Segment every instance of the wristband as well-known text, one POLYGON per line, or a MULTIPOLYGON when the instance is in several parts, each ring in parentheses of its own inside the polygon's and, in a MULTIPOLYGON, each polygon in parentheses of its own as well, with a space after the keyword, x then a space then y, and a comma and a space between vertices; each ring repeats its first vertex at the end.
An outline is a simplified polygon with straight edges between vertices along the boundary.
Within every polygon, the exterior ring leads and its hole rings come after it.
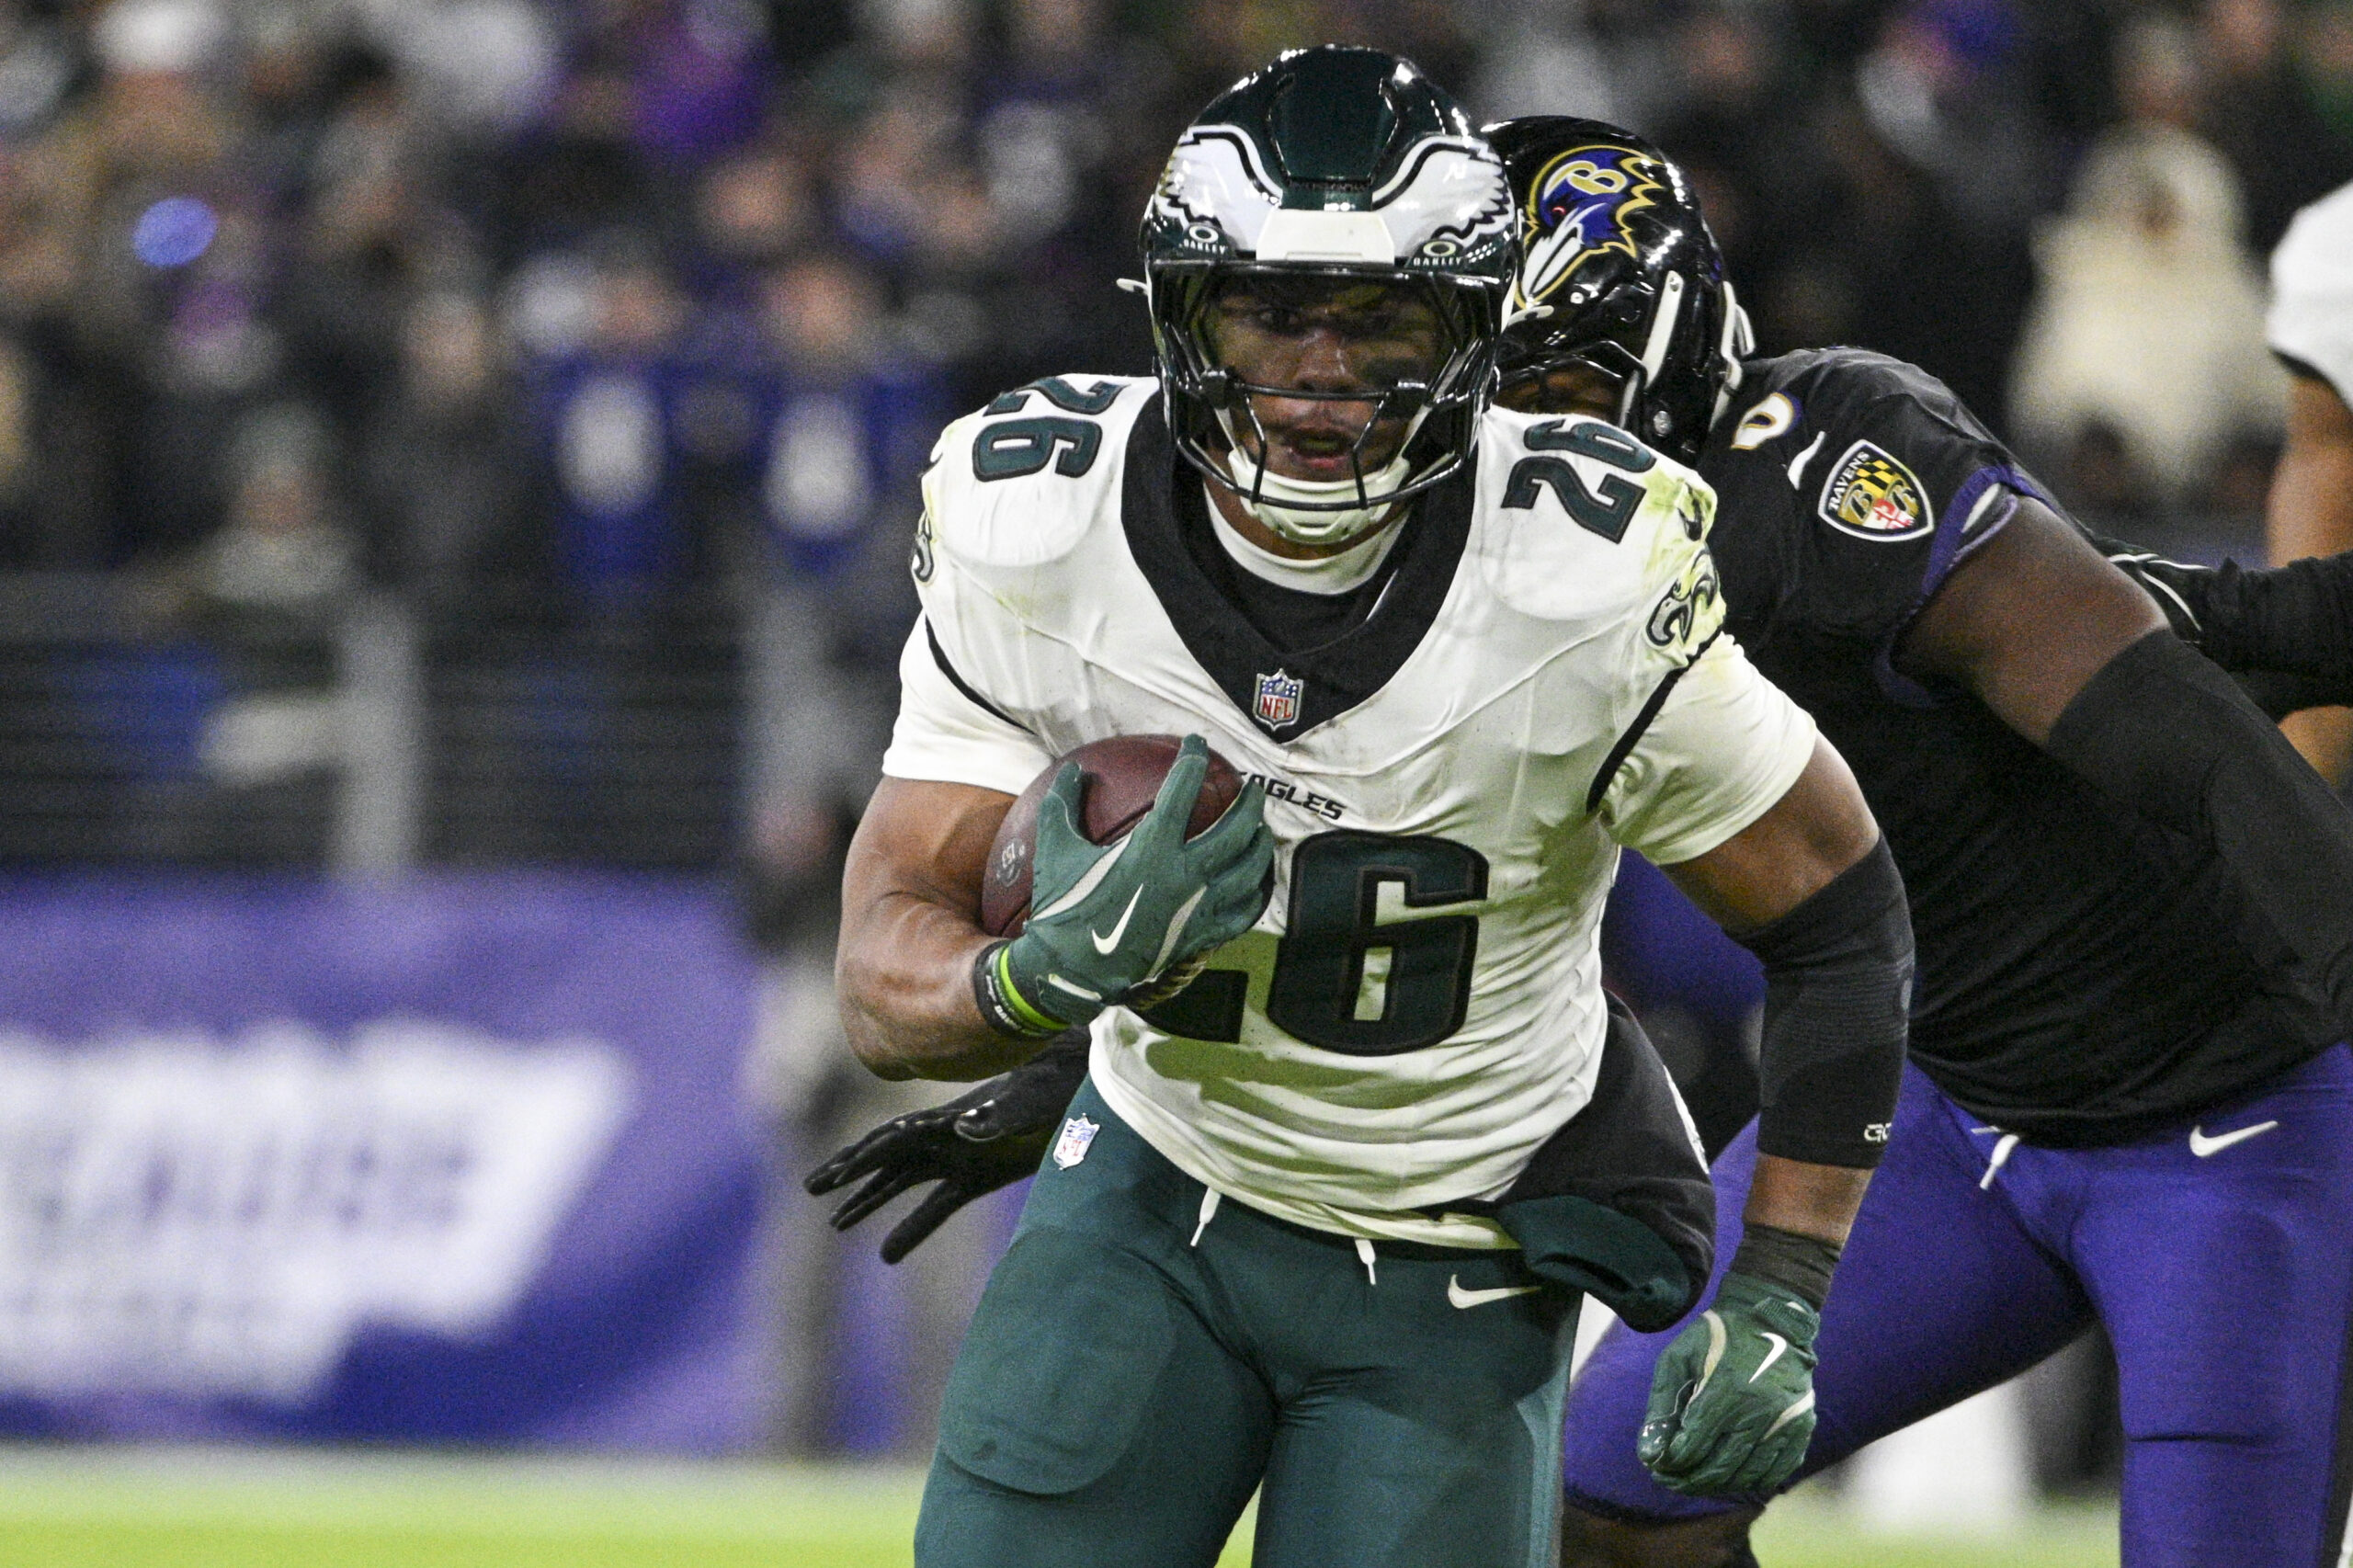
POLYGON ((1840 1245, 1824 1239, 1755 1223, 1745 1226, 1743 1240, 1728 1268, 1774 1284, 1802 1299, 1817 1312, 1822 1310, 1841 1250, 1840 1245))
POLYGON ((1006 970, 1005 955, 1011 943, 1009 939, 996 941, 982 950, 974 961, 972 971, 973 994, 978 1011, 992 1029, 1007 1038, 1028 1041, 1042 1040, 1065 1032, 1073 1026, 1041 1012, 1021 996, 1006 970))

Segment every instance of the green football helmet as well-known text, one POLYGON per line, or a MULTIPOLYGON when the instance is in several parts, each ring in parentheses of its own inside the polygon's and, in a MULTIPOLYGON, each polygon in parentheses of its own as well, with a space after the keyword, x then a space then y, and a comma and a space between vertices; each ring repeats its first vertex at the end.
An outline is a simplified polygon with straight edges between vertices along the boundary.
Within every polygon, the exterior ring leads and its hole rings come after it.
POLYGON ((1308 545, 1341 542, 1390 513, 1392 503, 1439 483, 1466 464, 1488 393, 1503 305, 1517 258, 1514 207, 1502 163, 1454 101, 1410 62, 1374 50, 1332 46, 1287 52, 1213 100, 1180 138, 1143 218, 1142 243, 1159 373, 1177 451, 1279 535, 1308 545), (1310 279, 1374 283, 1412 293, 1438 321, 1438 347, 1431 364, 1364 391, 1312 391, 1252 383, 1219 358, 1209 317, 1222 288, 1304 288, 1310 279), (1252 423, 1256 453, 1267 450, 1254 395, 1374 404, 1375 415, 1357 437, 1347 479, 1317 483, 1275 477, 1244 453, 1238 421, 1252 423), (1375 429, 1400 421, 1405 435, 1394 456, 1367 472, 1366 448, 1375 429))

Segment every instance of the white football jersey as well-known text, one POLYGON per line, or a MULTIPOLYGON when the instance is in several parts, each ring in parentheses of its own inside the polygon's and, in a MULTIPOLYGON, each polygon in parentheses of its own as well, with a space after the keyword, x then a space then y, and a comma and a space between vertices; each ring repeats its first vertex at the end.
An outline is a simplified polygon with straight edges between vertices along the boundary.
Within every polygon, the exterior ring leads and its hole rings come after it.
POLYGON ((1621 843, 1669 865, 1704 852, 1750 824, 1788 790, 1812 756, 1813 722, 1756 672, 1728 637, 1706 537, 1714 498, 1696 475, 1598 421, 1487 415, 1472 472, 1421 497, 1371 615, 1338 640, 1302 652, 1278 650, 1214 585, 1202 562, 1201 480, 1174 456, 1155 382, 1086 376, 1042 381, 949 426, 933 456, 914 563, 925 613, 902 659, 903 704, 885 773, 1019 792, 1057 755, 1106 736, 1193 733, 1267 790, 1266 819, 1279 845, 1276 894, 1257 928, 1211 955, 1203 976, 1148 1017, 1113 1007, 1095 1024, 1091 1075, 1108 1103, 1173 1164, 1217 1191, 1290 1221, 1341 1234, 1475 1247, 1511 1244, 1490 1222, 1429 1211, 1450 1199, 1495 1198, 1591 1094, 1605 1023, 1597 934, 1621 843))
POLYGON ((2266 326, 2271 348, 2326 377, 2347 404, 2353 404, 2353 184, 2300 210, 2270 258, 2273 298, 2266 326))

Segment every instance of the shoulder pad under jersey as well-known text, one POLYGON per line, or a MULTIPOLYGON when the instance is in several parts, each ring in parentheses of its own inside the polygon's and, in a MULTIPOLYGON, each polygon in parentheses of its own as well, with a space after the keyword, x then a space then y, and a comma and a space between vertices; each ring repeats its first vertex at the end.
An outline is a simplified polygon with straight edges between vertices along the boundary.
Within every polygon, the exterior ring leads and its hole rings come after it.
POLYGON ((1098 524, 1117 521, 1129 433, 1157 389, 1150 379, 1077 375, 1045 378, 1006 393, 946 426, 935 447, 923 483, 924 514, 918 526, 914 569, 919 586, 944 562, 972 569, 1035 567, 1061 558, 1098 524))
POLYGON ((1937 379, 1913 365, 1859 348, 1806 350, 1750 364, 1727 415, 1712 433, 1701 464, 1726 507, 1726 569, 1739 574, 1770 568, 1788 579, 1770 585, 1734 581, 1735 599, 1771 601, 1777 621, 1802 621, 1816 630, 1886 641, 1900 632, 1968 549, 1990 537, 2008 514, 2007 496, 2050 497, 1973 414, 1937 379), (1785 530, 1774 545, 1757 537, 1760 528, 1785 530))
POLYGON ((1606 421, 1578 416, 1534 416, 1492 410, 1481 432, 1476 548, 1493 593, 1514 611, 1540 620, 1613 623, 1642 615, 1661 651, 1695 651, 1722 625, 1722 607, 1707 540, 1715 517, 1716 495, 1695 472, 1643 445, 1606 421))

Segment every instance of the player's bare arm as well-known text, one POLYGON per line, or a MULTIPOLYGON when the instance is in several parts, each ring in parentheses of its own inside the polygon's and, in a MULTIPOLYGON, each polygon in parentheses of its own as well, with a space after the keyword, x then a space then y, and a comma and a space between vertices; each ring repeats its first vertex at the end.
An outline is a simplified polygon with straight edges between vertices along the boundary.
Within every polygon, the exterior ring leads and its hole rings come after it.
POLYGON ((1907 675, 1942 676, 1961 683, 2020 734, 2040 745, 2065 708, 2098 671, 2141 639, 2165 630, 2168 622, 2155 603, 2069 526, 2039 502, 2024 498, 2007 526, 1961 564, 1923 610, 1901 644, 1896 663, 1907 675))
POLYGON ((847 851, 835 977, 850 1048, 870 1070, 885 1078, 976 1078, 1005 1070, 1034 1054, 1036 1046, 998 1035, 981 1016, 969 978, 975 958, 991 940, 977 924, 983 868, 993 837, 1014 797, 969 785, 884 778, 877 789, 847 851))
POLYGON ((2325 991, 2339 1023, 2353 1017, 2353 922, 2341 893, 2353 881, 2353 817, 2229 677, 2172 634, 2155 604, 2045 506, 2023 500, 2009 524, 1957 569, 1916 620, 1897 656, 1904 670, 1960 681, 2006 722, 2109 796, 2214 849, 2325 991))
MULTIPOLYGON (((2353 551, 2353 412, 2333 384, 2319 377, 2299 374, 2291 381, 2286 445, 2275 472, 2267 512, 2268 556, 2275 563, 2353 551)), ((2342 782, 2353 759, 2353 711, 2333 708, 2291 715, 2282 724, 2300 752, 2332 782, 2342 782)))
POLYGON ((1801 776, 1764 814, 1716 847, 1663 869, 1694 902, 1764 961, 1768 987, 1760 1064, 1764 1103, 1757 1163, 1745 1204, 1742 1243, 1707 1312, 1669 1346, 1659 1361, 1639 1449, 1644 1461, 1665 1485, 1698 1495, 1747 1495, 1784 1482, 1802 1459, 1813 1426, 1811 1368, 1819 1312, 1884 1140, 1902 1062, 1913 949, 1903 889, 1877 825, 1845 761, 1819 737, 1801 776))
POLYGON ((1273 848, 1261 819, 1263 794, 1251 785, 1201 834, 1187 832, 1210 760, 1205 744, 1196 735, 1184 741, 1148 813, 1117 842, 1098 846, 1081 832, 1082 772, 1063 764, 1040 805, 1033 852, 1034 904, 1017 935, 994 938, 977 924, 983 866, 1012 801, 997 791, 961 785, 888 780, 857 835, 846 872, 844 925, 837 962, 844 1015, 859 1058, 883 1076, 981 1077, 1016 1064, 1176 967, 1247 929, 1266 905, 1273 848))
POLYGON ((1754 931, 1786 915, 1866 856, 1879 837, 1879 829, 1843 758, 1828 742, 1818 739, 1805 769, 1782 797, 1757 820, 1713 849, 1664 869, 1708 916, 1732 933, 1754 931))

